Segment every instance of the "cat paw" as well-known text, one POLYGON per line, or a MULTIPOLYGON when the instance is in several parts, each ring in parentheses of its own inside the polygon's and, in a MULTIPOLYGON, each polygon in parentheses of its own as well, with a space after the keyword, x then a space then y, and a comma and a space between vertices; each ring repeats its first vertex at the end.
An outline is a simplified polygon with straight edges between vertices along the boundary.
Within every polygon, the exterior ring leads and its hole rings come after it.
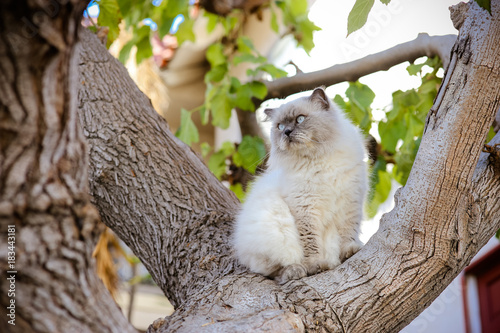
POLYGON ((362 245, 357 242, 353 241, 349 243, 342 245, 341 248, 340 259, 342 263, 359 251, 362 245))
POLYGON ((289 281, 299 279, 307 276, 307 271, 303 264, 293 264, 283 267, 275 278, 275 282, 276 281, 280 284, 284 284, 289 281))
POLYGON ((308 275, 313 275, 331 268, 329 264, 324 260, 320 259, 316 259, 312 258, 314 259, 306 259, 304 263, 308 275))

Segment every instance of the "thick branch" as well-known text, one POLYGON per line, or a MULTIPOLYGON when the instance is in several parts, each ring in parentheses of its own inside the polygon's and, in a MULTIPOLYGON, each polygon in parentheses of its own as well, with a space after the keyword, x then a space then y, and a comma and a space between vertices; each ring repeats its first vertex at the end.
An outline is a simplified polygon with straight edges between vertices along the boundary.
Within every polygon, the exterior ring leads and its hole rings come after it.
POLYGON ((443 63, 444 69, 448 65, 450 57, 450 51, 456 39, 456 35, 434 36, 429 36, 426 34, 419 34, 415 40, 398 45, 386 50, 348 63, 335 65, 326 69, 308 73, 300 73, 292 77, 288 77, 265 82, 268 89, 268 94, 265 99, 280 98, 305 90, 310 90, 322 85, 328 86, 347 81, 355 81, 361 77, 375 72, 388 69, 396 65, 406 61, 412 62, 419 57, 425 56, 432 57, 438 55, 443 63))
POLYGON ((211 281, 215 275, 232 272, 234 262, 230 255, 230 247, 227 237, 220 238, 221 230, 228 230, 238 202, 234 194, 222 185, 206 167, 201 158, 171 133, 165 120, 155 112, 149 100, 135 85, 124 67, 112 56, 92 33, 85 31, 82 35, 82 51, 79 70, 80 74, 79 112, 81 123, 90 146, 90 170, 91 192, 105 224, 118 234, 146 266, 155 281, 163 290, 175 306, 182 303, 190 293, 211 281))

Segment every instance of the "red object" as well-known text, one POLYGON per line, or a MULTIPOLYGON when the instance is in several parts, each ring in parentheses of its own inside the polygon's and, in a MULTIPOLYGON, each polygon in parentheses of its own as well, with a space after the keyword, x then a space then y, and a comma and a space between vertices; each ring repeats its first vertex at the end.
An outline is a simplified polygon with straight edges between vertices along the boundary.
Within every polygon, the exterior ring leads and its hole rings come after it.
MULTIPOLYGON (((474 275, 477 280, 478 297, 479 299, 482 333, 500 333, 500 245, 498 245, 465 269, 466 275, 474 275)), ((469 332, 469 327, 467 327, 467 331, 469 332)), ((464 289, 464 294, 467 292, 464 289)), ((465 304, 466 308, 467 310, 467 304, 465 304)))

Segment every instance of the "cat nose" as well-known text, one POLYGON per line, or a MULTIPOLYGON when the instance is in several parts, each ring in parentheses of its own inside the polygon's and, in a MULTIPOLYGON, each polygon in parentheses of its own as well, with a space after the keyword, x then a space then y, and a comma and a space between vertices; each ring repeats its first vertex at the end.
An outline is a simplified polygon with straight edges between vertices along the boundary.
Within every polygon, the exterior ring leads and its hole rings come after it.
POLYGON ((291 129, 287 129, 284 131, 285 135, 290 136, 290 135, 292 131, 291 129))

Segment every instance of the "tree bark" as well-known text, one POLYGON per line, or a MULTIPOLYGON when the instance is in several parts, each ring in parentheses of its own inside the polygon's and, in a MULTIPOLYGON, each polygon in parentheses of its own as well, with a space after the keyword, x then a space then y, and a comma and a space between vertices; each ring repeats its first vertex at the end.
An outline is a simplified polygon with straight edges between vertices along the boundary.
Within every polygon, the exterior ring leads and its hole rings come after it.
POLYGON ((175 307, 186 301, 188 296, 220 275, 233 272, 236 266, 231 256, 231 249, 227 236, 238 202, 234 194, 220 183, 206 167, 201 158, 171 133, 165 120, 155 112, 149 100, 136 86, 128 75, 127 71, 104 47, 91 32, 85 30, 82 34, 82 49, 79 68, 81 86, 79 96, 79 113, 81 122, 90 147, 90 191, 105 223, 130 247, 143 263, 175 307))
MULTIPOLYGON (((232 257, 230 244, 231 222, 237 207, 237 201, 206 169, 195 154, 168 131, 165 122, 153 112, 148 100, 141 95, 126 76, 124 69, 99 46, 91 44, 94 36, 87 36, 80 74, 84 83, 80 93, 80 116, 90 143, 92 192, 105 222, 125 240, 145 263, 155 280, 178 307, 172 316, 149 327, 151 332, 182 331, 251 331, 268 329, 274 331, 399 331, 428 306, 464 267, 500 226, 500 169, 495 158, 480 152, 488 129, 499 106, 500 86, 500 11, 499 0, 492 1, 492 17, 474 2, 461 5, 460 31, 443 84, 428 118, 424 137, 407 185, 396 194, 396 208, 382 218, 380 229, 361 251, 336 269, 280 286, 261 276, 245 272, 232 257), (96 78, 103 83, 95 86, 96 78)), ((499 134, 494 140, 500 142, 499 134)))
POLYGON ((134 332, 96 274, 92 253, 100 229, 98 212, 90 203, 88 193, 88 161, 85 141, 78 122, 76 100, 78 90, 77 55, 74 48, 85 2, 73 1, 58 2, 41 0, 35 2, 3 1, 0 5, 0 228, 0 266, 2 271, 0 304, 3 309, 0 324, 6 332, 134 332))

